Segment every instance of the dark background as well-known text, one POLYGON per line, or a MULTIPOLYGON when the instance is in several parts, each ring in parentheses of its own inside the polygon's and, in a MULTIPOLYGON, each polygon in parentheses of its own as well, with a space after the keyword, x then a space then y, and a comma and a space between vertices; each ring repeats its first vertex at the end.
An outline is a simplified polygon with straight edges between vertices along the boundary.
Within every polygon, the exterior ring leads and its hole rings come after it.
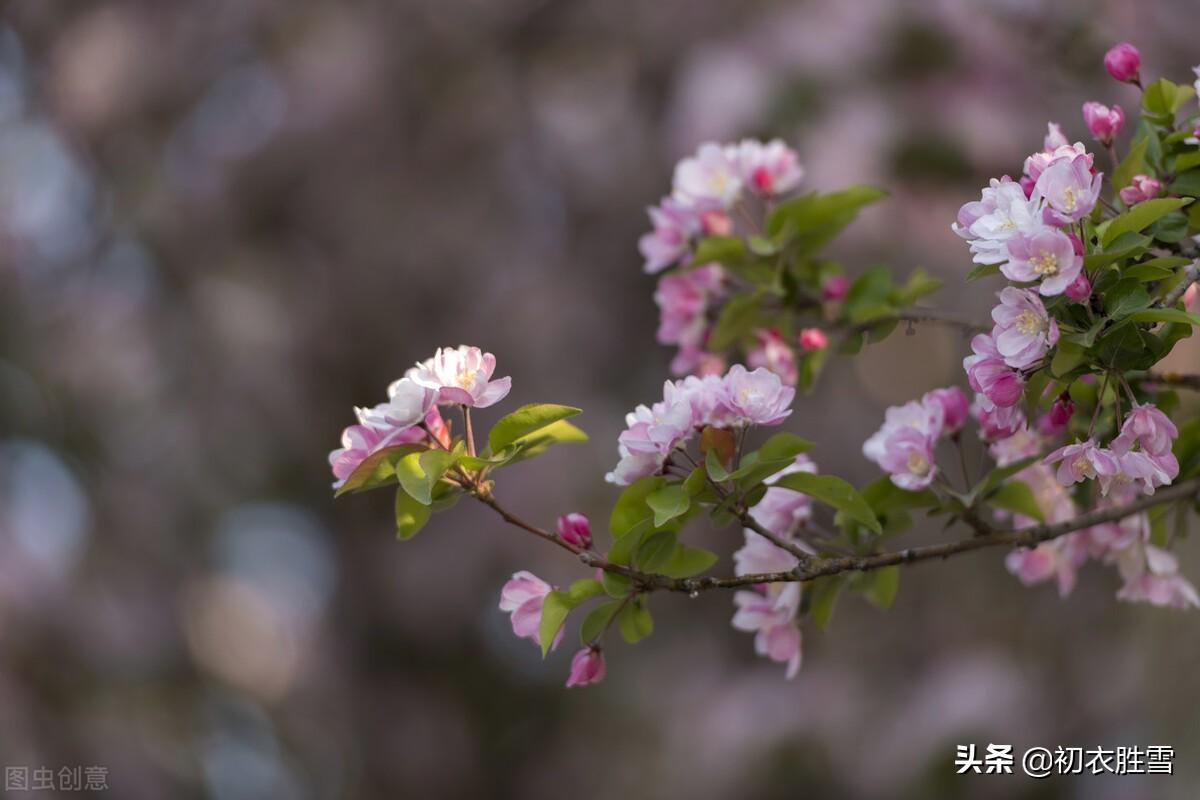
MULTIPOLYGON (((834 247, 852 274, 885 260, 903 273, 921 264, 948 281, 933 303, 985 318, 994 286, 963 283, 968 250, 948 229, 957 207, 1040 145, 1048 118, 1086 139, 1078 107, 1088 98, 1135 108, 1137 92, 1107 78, 1101 54, 1122 37, 1142 47, 1145 73, 1189 82, 1197 48, 1194 3, 1000 0, 765 2, 318 2, 314 0, 92 2, 9 0, 0 23, 0 764, 108 766, 112 797, 131 798, 1014 798, 1194 798, 1197 779, 1196 616, 1116 602, 1116 573, 1090 565, 1066 602, 1049 587, 1022 589, 992 551, 910 569, 890 615, 846 597, 828 634, 805 627, 805 667, 791 684, 729 625, 729 596, 655 598, 657 633, 639 647, 610 647, 608 680, 591 689, 563 691, 571 647, 543 662, 494 607, 507 574, 525 567, 556 583, 580 577, 578 565, 467 504, 439 517, 412 543, 394 541, 387 492, 332 502, 326 460, 354 406, 378 402, 388 382, 439 345, 476 344, 494 352, 515 390, 485 421, 530 400, 579 404, 592 441, 510 471, 496 490, 510 505, 546 525, 568 509, 588 512, 601 528, 616 491, 602 483, 626 409, 657 397, 671 353, 654 343, 656 312, 635 245, 676 161, 703 140, 780 135, 799 148, 810 189, 879 183, 893 198, 868 212, 834 247), (1178 776, 1059 781, 952 776, 956 743, 1035 745, 1174 745, 1178 776)), ((924 326, 831 366, 817 394, 800 399, 788 428, 816 441, 821 468, 862 483, 877 474, 858 450, 888 405, 961 379, 965 341, 955 332, 924 326)), ((694 539, 729 554, 741 534, 697 528, 694 539)), ((1176 369, 1198 363, 1194 341, 1173 356, 1176 369)))

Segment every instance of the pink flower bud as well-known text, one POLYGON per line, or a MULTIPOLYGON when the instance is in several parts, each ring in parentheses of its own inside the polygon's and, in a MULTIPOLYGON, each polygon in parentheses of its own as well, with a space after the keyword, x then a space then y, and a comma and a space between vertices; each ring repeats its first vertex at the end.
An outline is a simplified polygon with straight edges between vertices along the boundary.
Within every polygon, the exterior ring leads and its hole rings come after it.
POLYGON ((560 537, 569 544, 584 549, 591 547, 592 539, 588 517, 579 513, 570 513, 557 519, 557 529, 560 537))
POLYGON ((1074 233, 1067 233, 1068 237, 1071 239, 1074 251, 1076 255, 1081 257, 1085 255, 1085 248, 1083 243, 1079 236, 1074 233))
POLYGON ((1123 110, 1119 105, 1114 105, 1110 108, 1096 102, 1085 102, 1082 108, 1084 120, 1093 137, 1106 146, 1112 143, 1113 139, 1123 126, 1125 118, 1123 110))
POLYGON ((1133 177, 1130 185, 1121 189, 1119 193, 1120 198, 1126 205, 1131 206, 1157 197, 1163 188, 1161 182, 1150 176, 1140 174, 1133 177))
POLYGON ((817 328, 805 328, 800 332, 799 341, 801 348, 807 352, 811 352, 825 349, 828 345, 828 339, 825 333, 821 330, 817 328))
POLYGON ((1185 308, 1196 310, 1200 310, 1200 285, 1194 283, 1184 292, 1183 299, 1185 308))
POLYGON ((730 236, 733 232, 733 224, 731 218, 723 211, 715 209, 703 212, 700 218, 702 226, 706 234, 714 236, 730 236))
POLYGON ((827 279, 822 287, 822 296, 827 301, 838 301, 845 297, 849 289, 850 283, 848 277, 844 275, 834 275, 827 279))
POLYGON ((1071 299, 1077 302, 1084 303, 1088 301, 1091 295, 1092 289, 1090 282, 1084 273, 1081 272, 1077 278, 1065 289, 1064 294, 1071 299))
POLYGON ((1037 429, 1042 435, 1052 438, 1060 436, 1065 430, 1074 412, 1075 407, 1069 396, 1064 394, 1057 399, 1048 412, 1040 417, 1037 422, 1037 429))
POLYGON ((577 652, 572 660, 570 672, 566 685, 567 689, 576 686, 584 686, 600 682, 604 678, 606 670, 605 663, 601 650, 597 647, 588 647, 577 652))
POLYGON ((1127 42, 1122 42, 1111 48, 1104 56, 1104 65, 1109 74, 1115 79, 1122 82, 1131 82, 1137 80, 1140 67, 1140 54, 1136 47, 1127 42))
POLYGON ((1027 199, 1031 197, 1037 181, 1032 177, 1024 174, 1019 180, 1019 184, 1023 191, 1027 199))

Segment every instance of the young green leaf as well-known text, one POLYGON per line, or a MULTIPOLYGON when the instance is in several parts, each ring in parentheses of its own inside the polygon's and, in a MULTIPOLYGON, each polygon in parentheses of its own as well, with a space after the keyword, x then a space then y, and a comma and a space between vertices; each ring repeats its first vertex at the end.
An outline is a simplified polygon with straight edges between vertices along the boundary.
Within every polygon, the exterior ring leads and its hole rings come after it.
POLYGON ((900 571, 898 566, 889 566, 865 574, 862 590, 865 597, 874 605, 881 609, 887 610, 891 607, 898 593, 900 578, 900 571))
POLYGON ((1017 480, 1010 480, 1000 486, 987 497, 987 502, 996 507, 1010 511, 1035 520, 1040 523, 1045 523, 1044 515, 1031 488, 1024 482, 1017 480))
POLYGON ((410 495, 402 488, 398 486, 395 497, 395 516, 398 538, 406 540, 411 538, 424 527, 431 514, 430 507, 419 502, 410 495))
POLYGON ((648 496, 663 487, 665 479, 660 476, 651 476, 640 479, 624 489, 616 502, 610 517, 610 530, 614 538, 621 538, 640 524, 653 518, 653 514, 646 501, 648 496))
POLYGON ((610 600, 590 610, 583 622, 580 629, 580 644, 585 647, 595 642, 605 630, 617 612, 621 609, 623 604, 623 600, 610 600))
POLYGON ((835 508, 877 534, 882 532, 881 526, 870 506, 857 491, 847 482, 834 476, 798 472, 781 477, 774 485, 804 493, 815 499, 835 508))
POLYGON ((691 498, 687 491, 680 485, 668 485, 647 496, 646 503, 654 513, 654 527, 661 527, 671 520, 687 512, 690 506, 691 498))
POLYGON ((570 612, 574 606, 566 593, 559 591, 551 591, 544 597, 539 629, 539 639, 543 658, 547 655, 558 633, 570 612))
POLYGON ((1122 234, 1128 232, 1140 232, 1161 217, 1190 203, 1192 198, 1156 198, 1139 203, 1122 214, 1111 220, 1101 239, 1102 246, 1106 248, 1122 234))
POLYGON ((529 404, 520 408, 497 421, 489 433, 488 442, 492 452, 497 453, 520 439, 543 429, 556 422, 581 413, 581 409, 555 404, 529 404))
POLYGON ((347 493, 370 490, 386 484, 395 478, 394 464, 406 455, 425 449, 415 445, 399 445, 382 449, 370 455, 360 463, 335 492, 335 497, 339 497, 347 493))
POLYGON ((685 578, 700 574, 711 568, 718 560, 717 555, 705 549, 696 548, 678 543, 670 560, 660 571, 664 575, 674 578, 685 578))
POLYGON ((442 450, 425 450, 406 455, 397 461, 394 467, 396 476, 403 489, 421 504, 427 506, 431 504, 433 487, 443 476, 456 459, 455 454, 442 450))
POLYGON ((653 619, 648 609, 645 605, 644 598, 639 599, 626 605, 619 614, 617 622, 620 633, 627 643, 635 644, 652 633, 653 629, 653 619))
POLYGON ((642 570, 653 573, 659 571, 670 563, 676 548, 676 536, 674 532, 668 531, 662 531, 653 534, 643 541, 637 552, 636 559, 638 565, 642 570))

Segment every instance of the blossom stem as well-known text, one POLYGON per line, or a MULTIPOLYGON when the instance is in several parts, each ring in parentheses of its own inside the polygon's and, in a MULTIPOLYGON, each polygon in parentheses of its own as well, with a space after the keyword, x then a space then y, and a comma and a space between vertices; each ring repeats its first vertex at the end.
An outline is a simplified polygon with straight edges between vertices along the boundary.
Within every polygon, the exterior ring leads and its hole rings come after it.
POLYGON ((1103 382, 1096 396, 1096 405, 1089 428, 1088 435, 1089 439, 1093 437, 1103 403, 1104 395, 1107 389, 1109 381, 1110 373, 1106 370, 1103 382))
POLYGON ((474 439, 470 407, 464 405, 461 406, 464 423, 464 436, 468 455, 473 457, 476 456, 476 448, 474 439))

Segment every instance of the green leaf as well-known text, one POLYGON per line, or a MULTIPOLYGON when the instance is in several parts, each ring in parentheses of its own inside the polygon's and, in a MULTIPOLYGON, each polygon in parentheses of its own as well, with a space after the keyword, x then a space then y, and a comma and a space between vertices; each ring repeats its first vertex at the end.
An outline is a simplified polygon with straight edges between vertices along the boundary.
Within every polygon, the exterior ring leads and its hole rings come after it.
POLYGON ((698 265, 704 265, 712 262, 716 262, 726 266, 737 266, 745 262, 747 258, 747 251, 745 241, 739 237, 727 236, 708 236, 698 241, 691 263, 698 265))
POLYGON ((700 574, 711 568, 719 560, 716 554, 704 549, 678 544, 669 563, 659 571, 666 576, 676 578, 685 578, 700 574))
POLYGON ((931 277, 923 268, 917 268, 911 273, 903 286, 896 290, 894 298, 895 302, 902 306, 908 306, 913 304, 919 299, 940 289, 944 285, 942 280, 931 277))
POLYGON ((864 488, 862 495, 877 515, 885 515, 894 510, 913 508, 934 508, 940 505, 936 495, 931 490, 915 491, 905 490, 895 485, 888 476, 882 476, 864 488))
POLYGON ((828 626, 831 620, 838 595, 845 584, 845 575, 835 575, 814 579, 807 588, 808 611, 813 621, 823 630, 828 630, 828 626))
POLYGON ((832 506, 877 534, 882 532, 881 526, 870 506, 857 491, 847 482, 834 476, 798 472, 781 477, 774 485, 804 493, 817 500, 832 506))
POLYGON ((1149 169, 1145 159, 1148 141, 1142 138, 1133 144, 1126 156, 1113 173, 1113 181, 1114 189, 1118 190, 1129 185, 1135 175, 1148 173, 1149 169))
POLYGON ((1105 293, 1104 300, 1106 312, 1114 321, 1118 321, 1137 311, 1147 308, 1152 301, 1144 286, 1138 281, 1131 279, 1123 279, 1105 293))
POLYGON ((1085 359, 1086 351, 1080 346, 1069 341, 1059 341, 1049 367, 1050 373, 1055 377, 1064 377, 1081 364, 1085 359))
POLYGON ((427 506, 431 504, 433 487, 443 476, 456 459, 455 454, 442 450, 426 450, 408 454, 397 461, 394 467, 396 476, 402 488, 421 504, 427 506))
POLYGON ((1103 235, 1101 244, 1106 248, 1122 234, 1128 232, 1140 232, 1161 217, 1190 203, 1191 198, 1158 198, 1139 203, 1127 211, 1111 220, 1103 235))
POLYGON ((674 554, 677 542, 675 533, 670 531, 662 531, 653 534, 644 540, 638 549, 636 559, 637 563, 643 571, 654 573, 658 572, 670 562, 674 554))
POLYGON ((680 485, 668 485, 648 495, 646 499, 647 504, 654 513, 654 525, 659 528, 671 520, 687 512, 690 506, 691 498, 687 491, 680 485))
POLYGON ((1031 488, 1024 482, 1017 480, 1010 480, 1000 486, 987 497, 987 501, 992 505, 1021 515, 1041 523, 1045 522, 1044 515, 1031 488))
POLYGON ((703 465, 694 469, 684 481, 682 485, 691 497, 695 497, 705 490, 707 486, 707 480, 706 469, 703 465))
POLYGON ((737 295, 725 303, 709 338, 708 347, 712 350, 723 350, 732 346, 761 327, 761 290, 749 293, 737 295))
POLYGON ((982 264, 975 267, 966 275, 966 282, 972 282, 981 278, 999 274, 1000 272, 1000 264, 982 264))
POLYGON ((862 589, 864 595, 871 603, 881 609, 887 610, 891 607, 898 593, 900 578, 900 571, 898 566, 889 566, 865 574, 865 584, 862 589))
POLYGON ((665 483, 665 479, 660 476, 651 476, 640 479, 624 489, 616 502, 610 517, 610 530, 614 538, 618 539, 624 536, 640 524, 653 519, 653 513, 647 504, 646 499, 649 495, 659 490, 665 483))
POLYGON ((335 498, 351 492, 366 491, 386 484, 395 478, 394 463, 408 454, 421 451, 423 447, 415 445, 400 445, 382 449, 370 455, 360 463, 335 492, 335 498))
POLYGON ((507 457, 505 463, 516 463, 541 454, 550 447, 557 444, 579 443, 588 442, 587 434, 569 422, 561 419, 535 432, 520 438, 504 451, 507 453, 515 451, 512 455, 507 457))
POLYGON ((406 540, 411 538, 422 529, 427 522, 431 514, 430 507, 422 504, 412 497, 402 488, 397 487, 395 499, 395 516, 398 538, 406 540))
POLYGON ((1185 152, 1178 155, 1175 162, 1175 172, 1181 173, 1200 166, 1200 148, 1189 152, 1185 152))
POLYGON ((1200 315, 1183 311, 1175 308, 1155 308, 1134 312, 1126 318, 1133 322, 1170 322, 1195 326, 1200 326, 1200 315))
POLYGON ((1020 459, 1010 464, 992 469, 966 496, 966 505, 973 505, 977 498, 986 496, 997 486, 1039 460, 1041 456, 1035 455, 1020 459))
POLYGON ((795 459, 795 457, 812 449, 813 443, 796 435, 786 432, 781 432, 770 437, 759 449, 760 459, 765 462, 770 461, 787 461, 795 459))
POLYGON ((539 627, 539 639, 543 658, 547 655, 560 629, 564 623, 569 613, 574 607, 569 596, 565 593, 557 590, 547 593, 544 599, 539 627))
POLYGON ((603 587, 600 581, 589 578, 587 579, 580 579, 573 582, 568 589, 567 594, 572 607, 577 606, 590 599, 604 593, 603 587))
POLYGON ((1194 169, 1180 174, 1168 185, 1167 190, 1172 193, 1186 195, 1193 197, 1200 196, 1200 169, 1194 169))
POLYGON ((1089 255, 1084 258, 1084 268, 1090 273, 1098 268, 1143 252, 1151 243, 1151 237, 1132 232, 1126 232, 1118 237, 1108 246, 1104 248, 1104 252, 1089 255))
POLYGON ((801 255, 812 254, 834 238, 855 219, 860 208, 885 198, 886 193, 876 188, 865 186, 856 186, 842 191, 823 195, 812 193, 781 203, 770 216, 767 228, 768 234, 773 237, 786 237, 788 244, 801 255))
POLYGON ((595 607, 589 611, 580 628, 580 644, 585 647, 595 642, 608 626, 614 616, 623 604, 623 600, 611 600, 595 607))
POLYGON ((705 456, 705 468, 709 477, 715 482, 720 483, 729 479, 730 474, 721 463, 715 449, 709 449, 705 456))
POLYGON ((499 419, 492 428, 488 436, 489 446, 494 453, 498 453, 518 440, 543 429, 556 422, 581 413, 581 409, 555 404, 528 404, 499 419))
POLYGON ((626 605, 620 613, 617 622, 619 631, 627 643, 634 644, 653 633, 653 618, 646 606, 643 597, 626 605))
POLYGON ((605 571, 602 577, 602 584, 606 593, 611 597, 618 598, 622 598, 628 595, 632 590, 632 583, 630 579, 624 576, 605 571))

